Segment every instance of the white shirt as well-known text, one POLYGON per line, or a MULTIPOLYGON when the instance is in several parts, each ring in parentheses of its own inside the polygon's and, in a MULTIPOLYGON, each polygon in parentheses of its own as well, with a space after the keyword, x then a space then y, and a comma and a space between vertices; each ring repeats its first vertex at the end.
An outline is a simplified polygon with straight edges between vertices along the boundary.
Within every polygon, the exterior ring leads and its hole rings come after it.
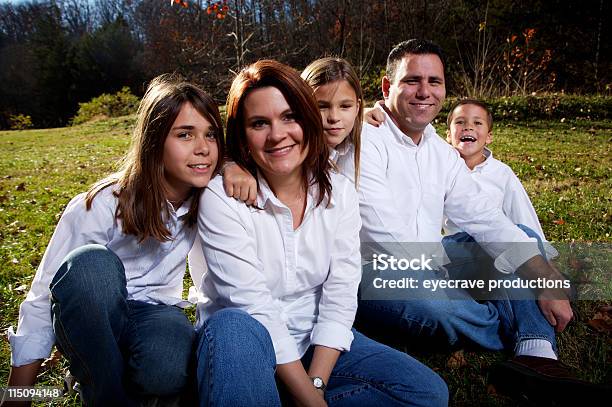
MULTIPOLYGON (((522 224, 532 229, 546 242, 545 237, 536 213, 527 193, 518 178, 509 166, 493 157, 491 150, 484 148, 485 160, 469 171, 471 177, 485 192, 491 198, 491 203, 501 209, 504 214, 515 224, 522 224)), ((445 216, 443 228, 446 236, 461 232, 460 228, 445 216)), ((545 245, 548 256, 556 257, 559 253, 550 245, 545 245)))
POLYGON ((174 239, 163 243, 151 238, 140 244, 135 236, 123 234, 120 221, 115 220, 117 198, 112 194, 113 187, 107 187, 98 193, 94 199, 90 210, 86 210, 84 193, 72 199, 66 208, 55 230, 36 273, 25 301, 21 304, 17 332, 10 326, 8 334, 12 350, 11 365, 20 366, 48 357, 55 342, 51 319, 49 285, 68 253, 77 248, 87 244, 101 244, 113 251, 121 260, 125 269, 127 284, 128 300, 137 300, 154 304, 181 305, 187 304, 181 298, 187 254, 193 243, 197 232, 197 227, 188 227, 183 221, 189 209, 190 201, 186 202, 175 212, 170 204, 170 219, 165 223, 174 239))
POLYGON ((354 183, 355 173, 355 169, 354 158, 355 148, 353 142, 347 137, 344 141, 334 148, 330 148, 330 161, 332 161, 342 173, 354 183))
POLYGON ((359 230, 361 226, 357 196, 353 184, 341 174, 331 173, 333 191, 330 205, 326 207, 326 200, 316 207, 316 186, 309 189, 304 219, 299 227, 294 231, 291 210, 277 199, 263 178, 259 177, 259 189, 256 206, 263 209, 254 208, 226 195, 220 175, 213 179, 202 197, 198 225, 200 238, 208 268, 201 281, 200 291, 210 300, 198 303, 198 327, 217 310, 232 307, 244 310, 265 326, 271 337, 279 365, 300 359, 310 345, 321 345, 343 351, 349 350, 353 337, 351 330, 357 306, 357 291, 361 276, 359 230))
POLYGON ((359 188, 360 208, 363 225, 361 232, 361 242, 411 243, 416 242, 441 242, 443 214, 447 215, 454 223, 467 232, 495 259, 495 267, 502 272, 512 273, 524 262, 539 253, 535 239, 530 239, 505 216, 471 177, 467 167, 457 151, 437 135, 433 126, 428 125, 418 145, 400 130, 383 109, 385 120, 378 128, 365 123, 362 134, 361 169, 359 188), (513 242, 525 243, 508 245, 513 242))

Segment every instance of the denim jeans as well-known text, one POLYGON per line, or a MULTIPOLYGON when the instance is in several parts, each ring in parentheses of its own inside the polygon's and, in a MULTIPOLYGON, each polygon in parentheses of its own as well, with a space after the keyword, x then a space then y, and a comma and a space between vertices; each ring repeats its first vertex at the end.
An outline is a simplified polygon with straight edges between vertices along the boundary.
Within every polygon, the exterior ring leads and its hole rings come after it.
MULTIPOLYGON (((360 300, 357 317, 359 324, 370 329, 380 329, 392 332, 399 332, 411 336, 434 339, 454 347, 465 343, 474 343, 489 350, 514 349, 520 341, 530 339, 544 339, 551 343, 556 352, 556 343, 554 329, 543 316, 536 301, 532 300, 510 300, 509 295, 493 300, 475 301, 468 292, 460 288, 447 288, 443 291, 438 291, 436 299, 392 300, 360 300)), ((483 257, 489 257, 475 243, 474 239, 464 231, 442 239, 452 264, 448 268, 450 278, 473 278, 475 274, 483 270, 476 270, 483 265, 483 257), (465 262, 465 253, 458 254, 455 243, 474 243, 473 260, 465 262), (460 257, 464 261, 456 261, 460 257)), ((539 237, 534 231, 522 225, 518 225, 527 235, 538 239, 540 249, 545 255, 543 246, 539 237)), ((505 275, 499 277, 514 279, 516 275, 505 275)))
MULTIPOLYGON (((200 406, 281 406, 281 400, 275 377, 276 362, 274 348, 266 328, 245 312, 234 309, 224 309, 216 313, 204 323, 198 334, 197 371, 200 406)), ((354 338, 350 351, 341 354, 331 374, 324 397, 330 406, 446 406, 448 402, 448 389, 442 379, 430 369, 406 354, 376 342, 353 330, 354 338)), ((307 370, 312 356, 312 346, 301 360, 307 370)))
POLYGON ((192 325, 179 308, 165 305, 155 305, 139 301, 127 300, 127 293, 125 272, 120 259, 111 251, 100 245, 86 245, 71 252, 66 258, 50 285, 51 295, 53 326, 58 346, 70 362, 70 371, 81 384, 83 402, 89 406, 125 406, 138 405, 140 399, 152 396, 164 396, 179 393, 187 383, 189 366, 195 333, 192 325))

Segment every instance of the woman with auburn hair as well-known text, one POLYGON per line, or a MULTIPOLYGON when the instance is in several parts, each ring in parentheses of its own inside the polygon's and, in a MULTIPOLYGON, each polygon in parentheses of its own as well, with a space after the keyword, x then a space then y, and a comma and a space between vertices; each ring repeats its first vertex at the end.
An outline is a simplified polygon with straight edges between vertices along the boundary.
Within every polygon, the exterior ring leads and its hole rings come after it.
POLYGON ((356 191, 350 180, 332 171, 319 110, 311 89, 295 70, 276 61, 262 60, 244 68, 233 81, 227 103, 227 141, 229 157, 254 176, 258 185, 255 206, 250 206, 225 194, 221 177, 214 178, 202 197, 198 228, 208 270, 199 283, 200 290, 209 300, 198 304, 197 378, 201 405, 251 406, 255 405, 278 406, 282 400, 305 406, 344 405, 446 405, 448 395, 445 383, 431 370, 405 354, 369 339, 352 328, 357 305, 357 291, 361 276, 359 232, 361 225, 356 191))
POLYGON ((152 80, 140 104, 130 149, 119 171, 101 180, 84 193, 73 198, 65 209, 45 252, 26 299, 21 305, 18 329, 8 328, 12 352, 9 386, 32 386, 42 363, 56 343, 70 363, 70 370, 80 384, 82 401, 89 406, 137 406, 151 397, 179 395, 187 384, 194 336, 193 326, 180 308, 188 303, 181 299, 187 254, 196 238, 200 195, 219 166, 224 153, 222 124, 216 102, 200 88, 166 74, 152 80))

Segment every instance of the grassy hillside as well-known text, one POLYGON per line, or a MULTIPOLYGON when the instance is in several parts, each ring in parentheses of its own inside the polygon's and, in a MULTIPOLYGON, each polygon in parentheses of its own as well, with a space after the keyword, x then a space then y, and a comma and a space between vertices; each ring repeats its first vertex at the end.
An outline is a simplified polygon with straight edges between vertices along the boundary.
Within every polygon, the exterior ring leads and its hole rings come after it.
MULTIPOLYGON (((35 271, 63 208, 75 194, 85 191, 91 183, 112 171, 128 144, 133 119, 124 117, 66 128, 7 132, 0 132, 0 328, 3 334, 9 326, 17 324, 18 306, 25 296, 35 271)), ((612 243, 612 182, 611 177, 612 121, 514 122, 496 124, 492 146, 495 156, 511 166, 523 182, 539 215, 545 233, 549 240, 558 242, 585 241, 612 243)), ((599 382, 612 381, 610 337, 592 330, 586 323, 605 302, 582 301, 577 304, 578 320, 558 338, 563 359, 583 378, 599 382)), ((447 364, 450 352, 434 353, 412 349, 417 357, 433 366, 449 383, 452 405, 474 404, 513 405, 515 403, 486 393, 486 368, 496 360, 503 359, 505 355, 483 352, 465 352, 466 363, 447 364)), ((6 383, 9 367, 9 347, 7 341, 0 340, 0 383, 6 383)), ((63 363, 41 374, 40 380, 51 385, 61 385, 63 363)), ((65 397, 60 403, 73 406, 73 401, 65 397)), ((605 284, 611 285, 609 278, 603 280, 605 284)))

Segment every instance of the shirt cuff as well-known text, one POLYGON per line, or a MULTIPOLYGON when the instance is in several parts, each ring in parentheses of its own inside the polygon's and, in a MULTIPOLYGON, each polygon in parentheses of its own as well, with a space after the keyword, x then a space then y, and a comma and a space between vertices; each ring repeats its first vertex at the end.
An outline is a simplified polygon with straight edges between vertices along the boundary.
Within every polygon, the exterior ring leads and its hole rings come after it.
POLYGON ((349 351, 354 337, 351 329, 342 324, 335 322, 328 321, 324 322, 319 322, 315 325, 311 334, 311 345, 321 345, 341 351, 349 351))
POLYGON ((503 273, 509 274, 513 273, 528 260, 538 255, 542 255, 538 247, 537 241, 530 238, 531 242, 520 242, 508 243, 509 247, 494 260, 494 265, 497 270, 503 273))
POLYGON ((553 245, 546 241, 545 240, 543 243, 545 253, 546 253, 547 260, 550 260, 555 258, 559 256, 559 253, 553 245))
POLYGON ((50 357, 52 347, 55 343, 55 336, 52 330, 46 330, 35 335, 22 335, 16 334, 12 325, 7 329, 7 334, 11 347, 11 366, 17 367, 32 363, 38 360, 50 357))
POLYGON ((297 346, 294 339, 290 336, 284 337, 278 340, 273 340, 273 346, 275 351, 276 361, 277 364, 284 364, 299 360, 301 356, 298 351, 297 346))

